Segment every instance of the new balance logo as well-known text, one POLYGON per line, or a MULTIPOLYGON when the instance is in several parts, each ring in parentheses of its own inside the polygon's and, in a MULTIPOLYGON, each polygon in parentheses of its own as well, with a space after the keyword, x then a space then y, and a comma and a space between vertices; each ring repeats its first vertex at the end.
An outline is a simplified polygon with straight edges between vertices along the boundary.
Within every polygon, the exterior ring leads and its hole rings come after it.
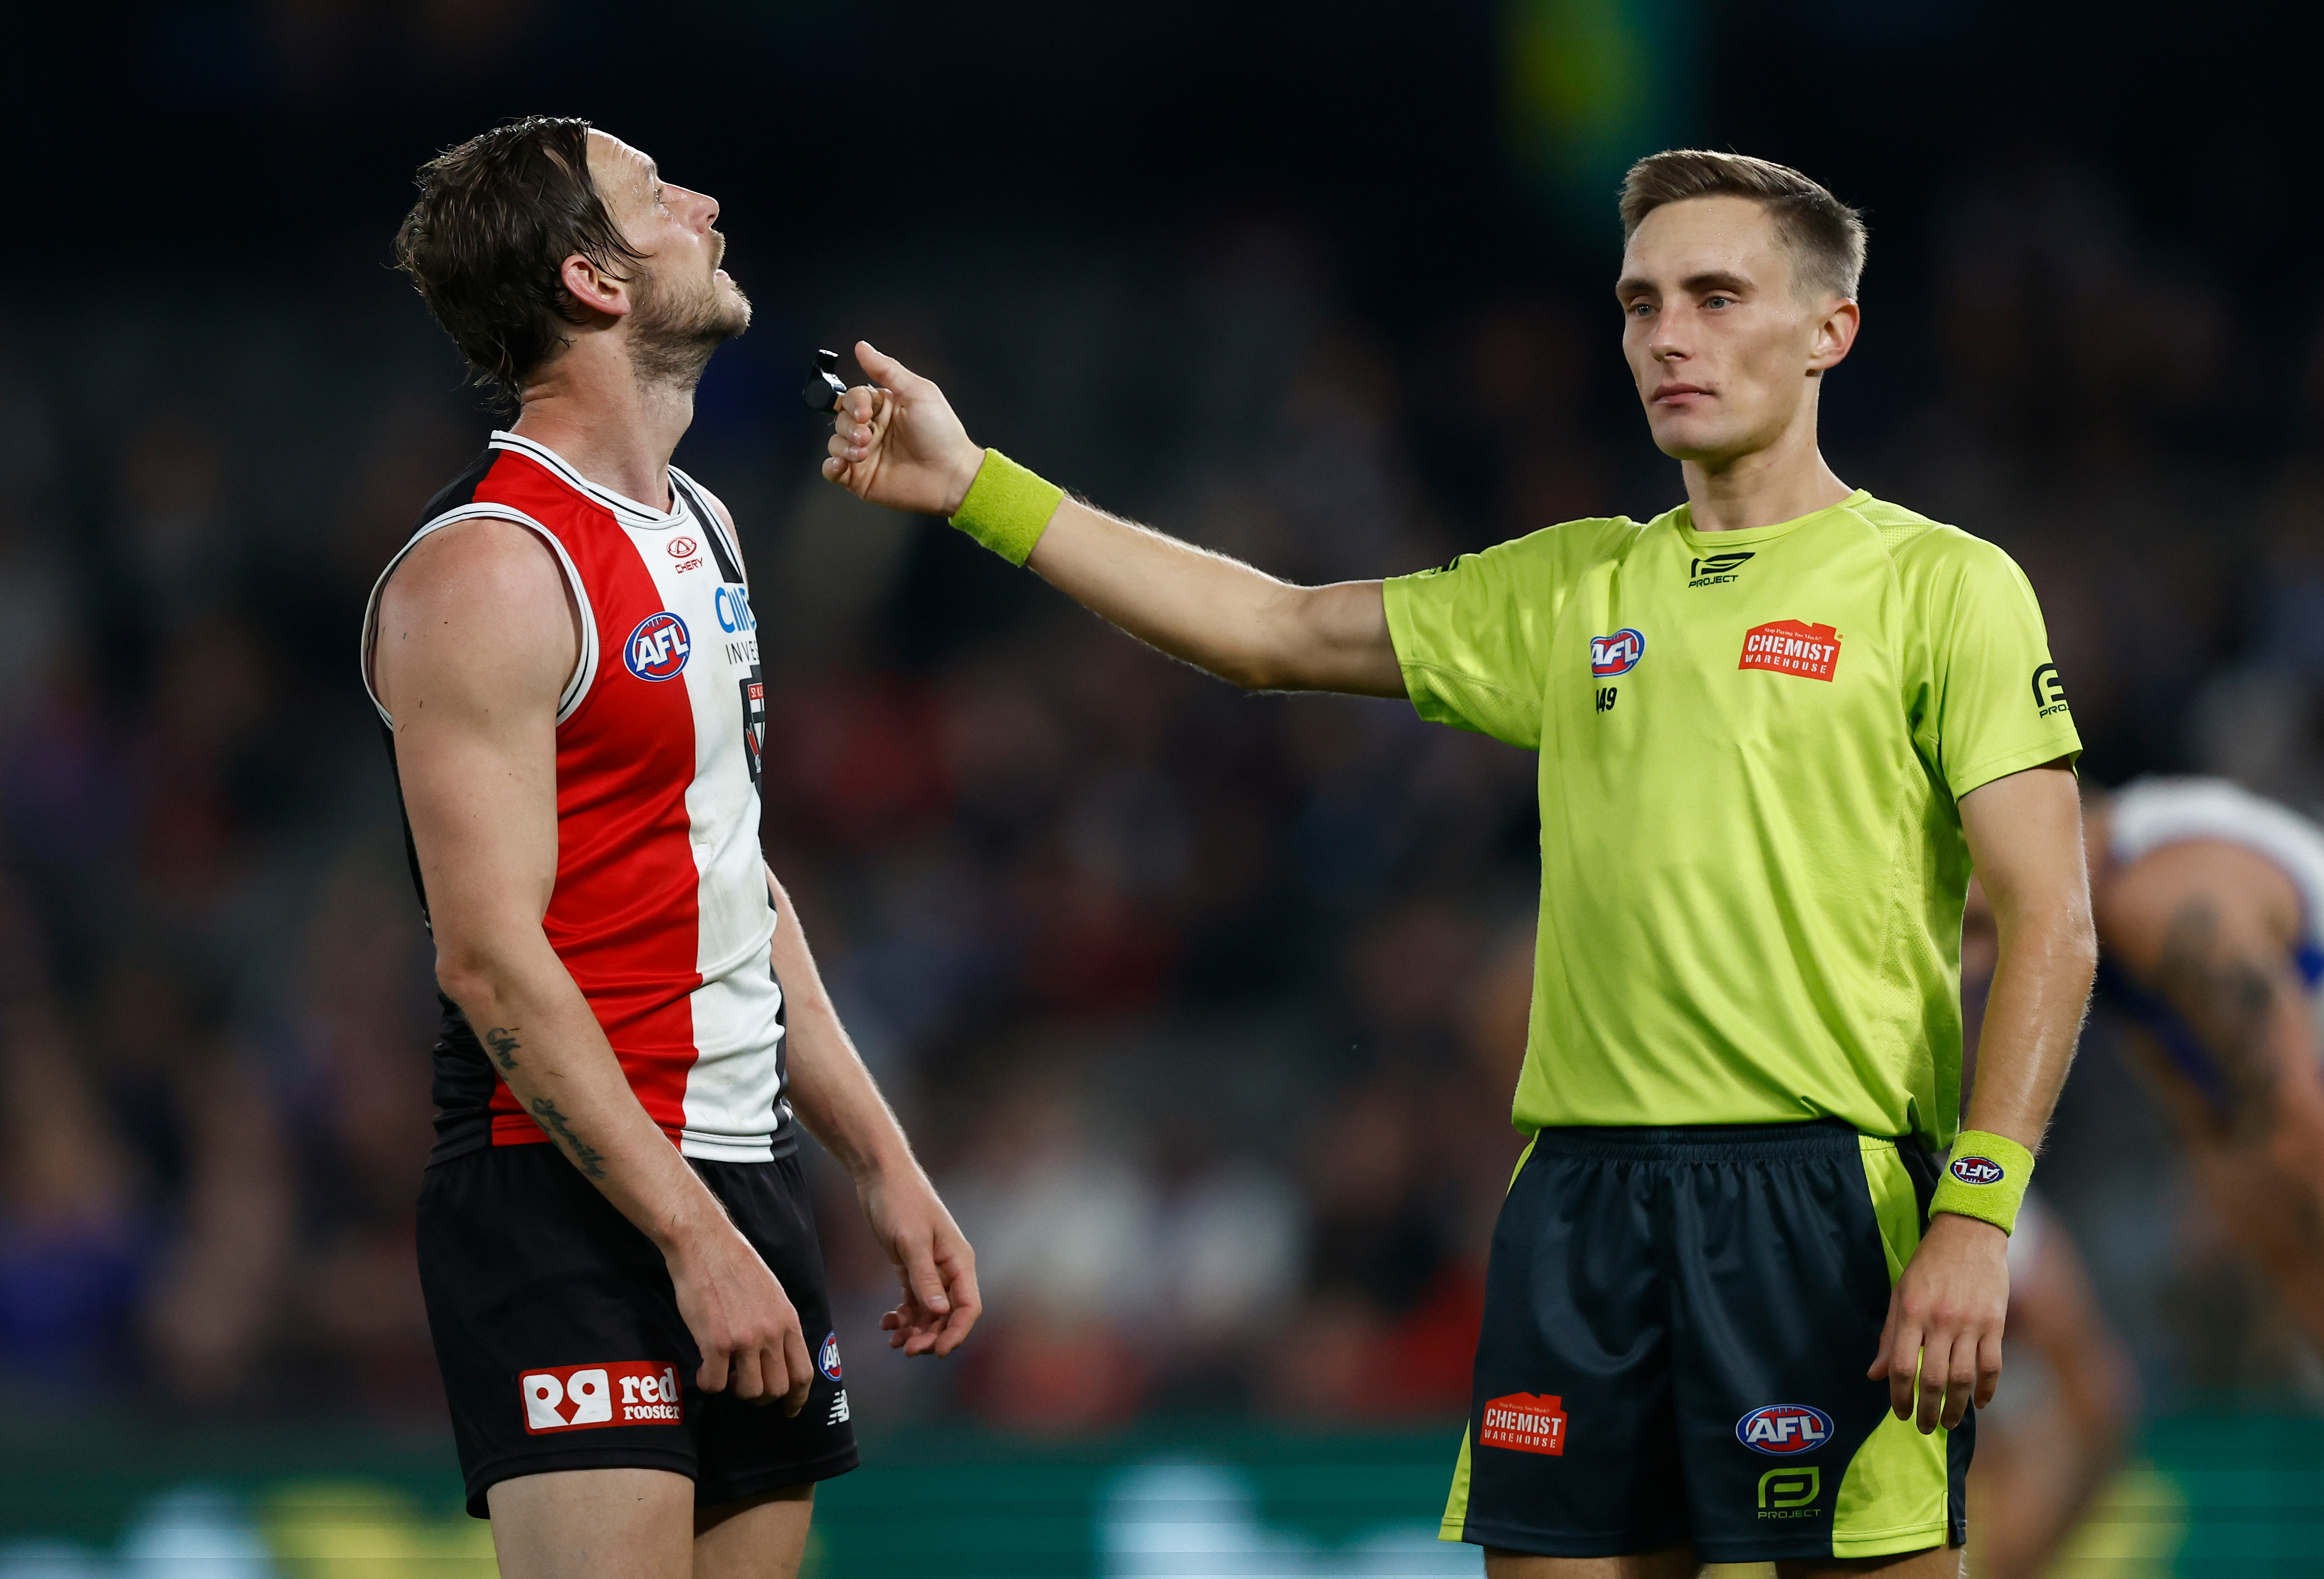
POLYGON ((851 1411, 846 1391, 843 1389, 836 1393, 826 1419, 826 1426, 848 1422, 851 1418, 851 1411))

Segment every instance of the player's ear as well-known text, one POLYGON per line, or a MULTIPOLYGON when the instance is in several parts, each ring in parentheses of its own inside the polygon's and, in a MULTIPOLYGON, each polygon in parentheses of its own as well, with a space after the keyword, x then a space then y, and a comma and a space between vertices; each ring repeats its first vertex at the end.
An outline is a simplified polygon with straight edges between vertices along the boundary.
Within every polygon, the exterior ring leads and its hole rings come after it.
POLYGON ((577 253, 567 256, 560 267, 560 281, 570 296, 585 312, 595 312, 616 318, 628 315, 632 307, 626 282, 605 272, 587 257, 577 253))
POLYGON ((1818 374, 1838 365, 1849 353, 1860 324, 1860 309, 1857 301, 1839 300, 1829 302, 1815 329, 1807 371, 1818 374))

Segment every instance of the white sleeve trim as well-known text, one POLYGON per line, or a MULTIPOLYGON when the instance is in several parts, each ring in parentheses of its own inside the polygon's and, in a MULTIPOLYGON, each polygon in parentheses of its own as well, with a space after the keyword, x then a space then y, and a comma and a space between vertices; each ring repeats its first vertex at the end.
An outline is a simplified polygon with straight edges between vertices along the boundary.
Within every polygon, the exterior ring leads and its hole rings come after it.
POLYGON ((562 541, 545 525, 522 512, 503 503, 478 503, 446 512, 423 524, 389 562, 377 579, 368 599, 364 618, 359 657, 364 688, 383 722, 392 727, 392 719, 374 688, 373 672, 379 607, 386 585, 405 557, 428 535, 462 521, 495 518, 521 525, 538 534, 552 550, 581 615, 580 649, 574 669, 561 696, 554 722, 559 726, 574 714, 593 688, 599 662, 599 647, 594 613, 583 579, 562 541))

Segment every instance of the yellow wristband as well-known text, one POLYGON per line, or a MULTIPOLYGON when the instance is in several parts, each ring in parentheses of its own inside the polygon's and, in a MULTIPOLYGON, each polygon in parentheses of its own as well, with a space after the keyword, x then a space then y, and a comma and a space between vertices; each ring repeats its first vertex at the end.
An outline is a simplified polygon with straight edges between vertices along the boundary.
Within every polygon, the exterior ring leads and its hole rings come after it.
POLYGON ((989 448, 958 511, 949 518, 951 524, 1018 567, 1025 565, 1064 496, 1064 491, 994 449, 989 448))
POLYGON ((2011 1233, 2034 1168, 2034 1155, 2018 1142, 1992 1132, 1964 1131, 1958 1136, 1934 1193, 1931 1214, 1948 1212, 1991 1223, 2011 1233))

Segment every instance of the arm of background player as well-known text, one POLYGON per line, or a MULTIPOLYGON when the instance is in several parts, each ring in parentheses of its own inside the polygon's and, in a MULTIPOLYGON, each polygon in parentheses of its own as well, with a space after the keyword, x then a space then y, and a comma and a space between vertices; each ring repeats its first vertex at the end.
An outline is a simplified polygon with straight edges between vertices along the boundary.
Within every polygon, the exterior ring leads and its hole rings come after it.
MULTIPOLYGON (((1310 587, 1289 585, 1247 565, 1116 517, 1069 497, 1059 504, 1028 563, 1031 569, 1120 628, 1157 648, 1246 688, 1335 691, 1400 698, 1406 695, 1376 580, 1310 587)), ((840 402, 824 475, 872 503, 947 517, 956 512, 983 458, 936 384, 859 341, 857 360, 881 386, 852 388, 840 402)))
POLYGON ((392 715, 401 788, 430 910, 440 985, 469 1019, 511 1089, 567 1158, 666 1255, 683 1316, 702 1353, 699 1384, 715 1392, 732 1383, 738 1396, 801 1407, 814 1374, 795 1310, 769 1270, 633 1094, 590 1007, 547 940, 541 926, 557 873, 554 711, 577 651, 576 615, 554 559, 531 531, 512 523, 480 520, 443 530, 416 547, 384 591, 374 663, 376 688, 392 715))
MULTIPOLYGON (((1979 1043, 1977 1077, 1965 1127, 2003 1135, 2036 1151, 2070 1064, 2095 970, 2096 952, 2075 780, 2061 762, 1987 782, 1961 799, 1959 808, 1972 860, 1996 914, 1998 955, 1979 1043)), ((1886 1375, 1898 1417, 1916 1416, 1921 1431, 1956 1425, 1972 1398, 1979 1408, 1989 1402, 1999 1380, 2007 1299, 2006 1237, 1996 1226, 1949 1213, 1939 1213, 1896 1285, 1872 1376, 1886 1375)))
POLYGON ((973 1251, 911 1151, 906 1136, 844 1030, 822 981, 793 902, 770 868, 767 879, 779 918, 773 943, 773 965, 786 1001, 790 1097, 798 1118, 849 1172, 873 1232, 898 1269, 902 1301, 881 1323, 906 1354, 949 1355, 964 1341, 981 1312, 973 1251))
POLYGON ((2219 841, 2190 841, 2154 850, 2108 883, 2099 918, 2107 954, 2135 978, 2165 999, 2200 1040, 2224 1077, 2217 1090, 2198 1092, 2190 1082, 2167 1076, 2171 1109, 2187 1136, 2190 1159, 2236 1239, 2267 1269, 2303 1325, 2324 1343, 2324 1084, 2313 1005, 2291 961, 2302 923, 2299 893, 2278 868, 2252 851, 2219 841))

